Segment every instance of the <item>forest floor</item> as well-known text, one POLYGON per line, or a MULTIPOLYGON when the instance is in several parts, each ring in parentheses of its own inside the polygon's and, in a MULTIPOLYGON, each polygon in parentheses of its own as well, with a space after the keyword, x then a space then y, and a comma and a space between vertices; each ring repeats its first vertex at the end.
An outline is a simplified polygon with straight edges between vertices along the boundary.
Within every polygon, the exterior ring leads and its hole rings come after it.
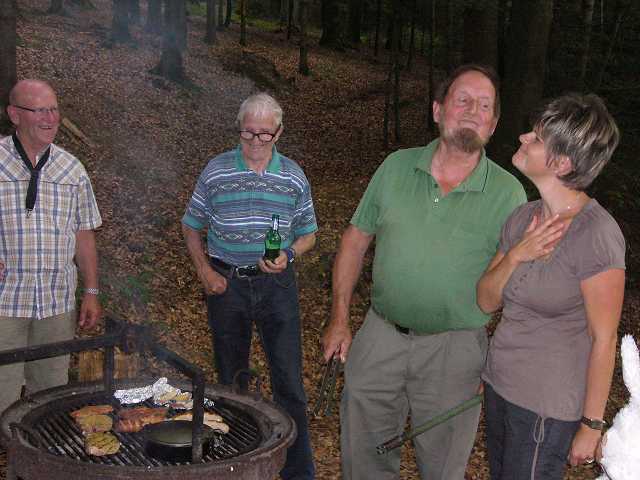
MULTIPOLYGON (((387 62, 377 61, 366 51, 335 52, 313 46, 310 52, 311 76, 297 74, 298 48, 280 32, 265 32, 249 27, 248 47, 240 48, 237 25, 218 34, 219 44, 209 47, 202 42, 204 25, 202 17, 191 17, 185 67, 189 82, 179 86, 150 73, 160 58, 161 38, 145 33, 140 25, 132 28, 133 43, 110 46, 111 0, 94 0, 95 11, 73 11, 71 16, 47 16, 48 0, 20 0, 18 76, 44 78, 56 88, 63 115, 72 121, 96 144, 93 149, 61 129, 57 142, 78 156, 87 165, 105 224, 97 233, 100 258, 102 299, 106 312, 134 322, 153 325, 163 342, 205 370, 209 381, 215 382, 209 333, 201 289, 182 241, 179 222, 199 174, 211 157, 236 146, 234 120, 241 101, 254 91, 267 89, 283 103, 285 129, 277 148, 302 165, 311 183, 320 228, 317 247, 297 263, 303 326, 304 358, 304 382, 311 406, 315 402, 322 373, 320 338, 330 307, 330 272, 338 240, 374 170, 389 152, 402 147, 425 144, 425 72, 420 60, 412 72, 402 72, 401 140, 385 148, 381 139, 387 62)), ((311 420, 311 431, 319 479, 340 479, 338 415, 311 420)), ((467 470, 467 479, 488 479, 482 424, 467 470)), ((357 290, 352 314, 354 329, 359 326, 368 306, 371 256, 357 290)), ((638 333, 638 294, 630 288, 625 304, 621 332, 638 333)), ((609 419, 625 402, 626 394, 618 367, 607 414, 609 419)), ((401 479, 418 479, 411 447, 404 447, 401 479)), ((577 467, 568 471, 567 479, 596 478, 595 468, 577 467)), ((256 340, 252 365, 267 376, 266 362, 256 340)), ((6 455, 1 452, 0 466, 6 462, 6 455)))

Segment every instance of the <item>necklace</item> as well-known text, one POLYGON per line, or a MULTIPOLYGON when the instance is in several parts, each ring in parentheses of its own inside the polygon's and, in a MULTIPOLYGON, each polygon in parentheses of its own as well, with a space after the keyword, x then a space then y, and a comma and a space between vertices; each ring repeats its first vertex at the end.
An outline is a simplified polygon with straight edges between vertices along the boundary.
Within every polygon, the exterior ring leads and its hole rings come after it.
POLYGON ((563 218, 569 219, 575 216, 587 202, 588 198, 582 191, 578 191, 571 202, 557 211, 558 212, 553 213, 550 208, 545 208, 545 204, 543 200, 542 209, 542 221, 544 221, 552 216, 557 215, 562 219, 563 218), (547 215, 547 209, 548 209, 551 214, 547 215))

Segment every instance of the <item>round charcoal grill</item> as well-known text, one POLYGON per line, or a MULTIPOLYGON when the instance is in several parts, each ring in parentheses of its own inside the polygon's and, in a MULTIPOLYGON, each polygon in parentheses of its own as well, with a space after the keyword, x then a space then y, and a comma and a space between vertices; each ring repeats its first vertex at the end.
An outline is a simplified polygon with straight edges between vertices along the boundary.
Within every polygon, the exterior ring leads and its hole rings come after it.
MULTIPOLYGON (((287 449, 296 437, 295 424, 289 415, 274 403, 265 399, 258 393, 241 392, 226 386, 201 384, 200 393, 194 390, 194 399, 201 397, 204 386, 205 411, 219 414, 230 427, 229 434, 220 434, 203 449, 201 461, 179 463, 159 460, 146 453, 144 433, 122 433, 111 431, 121 443, 119 451, 114 455, 94 456, 85 453, 83 434, 69 413, 88 405, 111 404, 114 408, 113 417, 121 406, 113 396, 113 390, 134 388, 152 384, 154 379, 114 381, 107 374, 105 382, 87 383, 63 386, 36 393, 15 403, 0 416, 1 439, 8 452, 7 478, 29 480, 83 480, 87 479, 102 480, 210 480, 221 479, 270 480, 276 477, 284 464, 287 449)), ((170 384, 189 392, 194 384, 169 379, 170 384)), ((53 351, 59 354, 62 344, 71 345, 78 340, 54 345, 53 351)), ((17 351, 0 353, 0 363, 13 354, 17 351)), ((81 351, 78 346, 66 350, 81 351)), ((144 405, 155 406, 148 401, 144 405)))

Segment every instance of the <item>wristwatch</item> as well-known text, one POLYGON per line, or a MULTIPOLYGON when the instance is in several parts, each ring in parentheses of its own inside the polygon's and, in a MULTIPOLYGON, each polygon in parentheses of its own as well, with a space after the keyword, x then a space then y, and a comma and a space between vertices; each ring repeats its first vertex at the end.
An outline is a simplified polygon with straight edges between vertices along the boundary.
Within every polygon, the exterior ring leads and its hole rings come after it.
POLYGON ((291 247, 287 247, 289 248, 284 249, 285 254, 286 253, 288 261, 288 263, 292 263, 295 259, 295 254, 296 256, 295 250, 291 247))
POLYGON ((595 430, 599 430, 602 431, 606 425, 606 421, 597 419, 592 419, 584 416, 581 418, 581 422, 590 428, 595 430))

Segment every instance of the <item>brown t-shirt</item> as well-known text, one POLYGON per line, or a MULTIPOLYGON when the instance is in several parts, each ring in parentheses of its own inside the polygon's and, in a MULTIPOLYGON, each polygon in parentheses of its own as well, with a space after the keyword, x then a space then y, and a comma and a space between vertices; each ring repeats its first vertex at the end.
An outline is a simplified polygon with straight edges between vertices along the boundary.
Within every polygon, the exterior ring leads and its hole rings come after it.
MULTIPOLYGON (((485 369, 481 377, 499 394, 508 401, 545 417, 568 421, 578 420, 582 415, 591 340, 588 334, 585 308, 580 286, 580 281, 612 268, 625 269, 625 240, 616 222, 607 211, 592 198, 574 218, 565 234, 549 258, 519 264, 503 289, 503 315, 492 339, 485 369)), ((512 213, 502 229, 500 251, 506 253, 521 239, 534 214, 541 214, 541 200, 520 206, 512 213)))

